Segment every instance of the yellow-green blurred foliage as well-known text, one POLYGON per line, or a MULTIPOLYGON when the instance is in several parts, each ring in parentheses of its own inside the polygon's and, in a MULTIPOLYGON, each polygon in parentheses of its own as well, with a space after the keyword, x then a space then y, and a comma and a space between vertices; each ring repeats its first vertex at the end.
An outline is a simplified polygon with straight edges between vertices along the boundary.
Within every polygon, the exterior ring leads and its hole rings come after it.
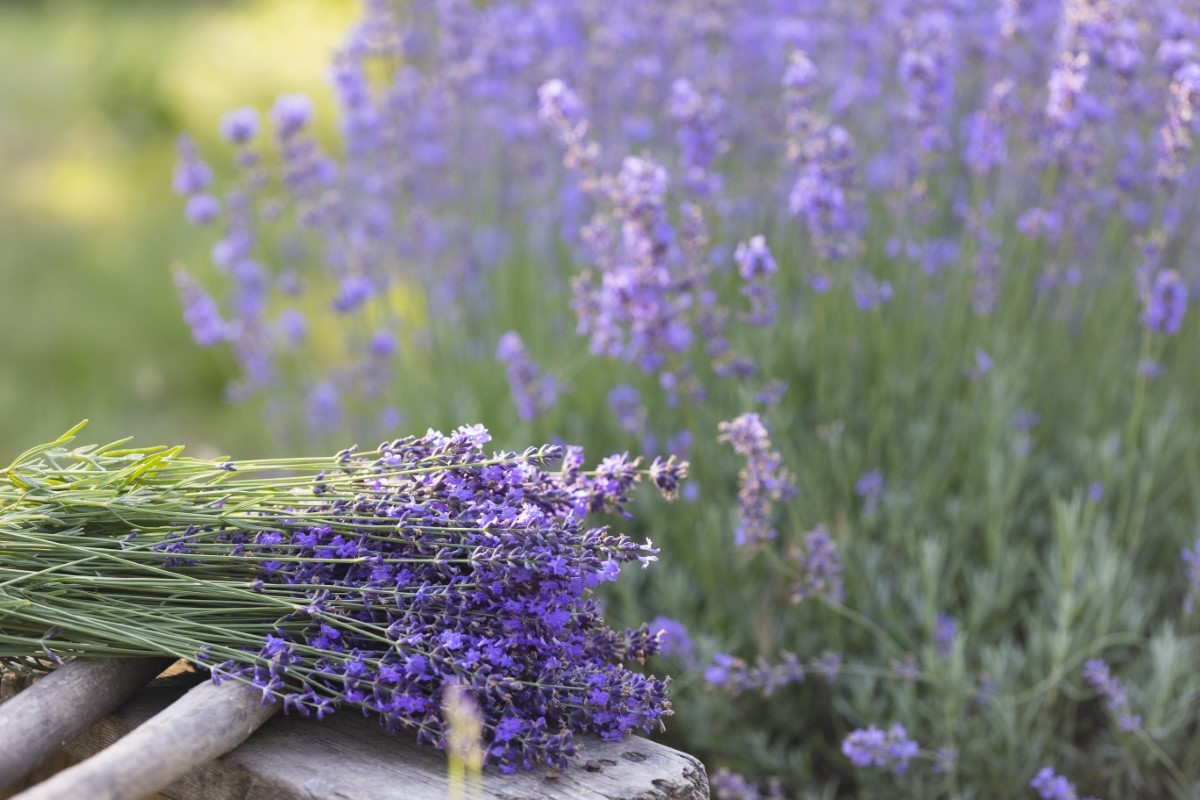
POLYGON ((206 150, 215 150, 218 119, 227 108, 250 104, 264 109, 280 91, 313 93, 324 125, 330 125, 332 107, 324 76, 332 51, 358 9, 354 0, 256 0, 238 3, 91 1, 0 3, 0 338, 0 457, 58 433, 83 417, 91 417, 96 437, 134 435, 144 441, 176 440, 246 455, 260 445, 255 411, 228 406, 223 400, 224 366, 218 357, 193 345, 182 321, 169 267, 176 259, 201 266, 207 257, 182 220, 180 201, 170 192, 174 137, 183 131, 194 134, 206 150))

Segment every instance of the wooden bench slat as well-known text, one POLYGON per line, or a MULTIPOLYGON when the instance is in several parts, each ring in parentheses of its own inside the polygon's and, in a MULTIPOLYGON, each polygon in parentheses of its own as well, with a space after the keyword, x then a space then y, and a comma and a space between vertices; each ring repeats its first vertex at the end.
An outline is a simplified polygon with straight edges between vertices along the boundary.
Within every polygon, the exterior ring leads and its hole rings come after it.
MULTIPOLYGON (((161 792, 174 800, 292 800, 361 800, 368 798, 383 800, 443 800, 450 796, 445 755, 429 746, 418 746, 410 735, 388 735, 374 720, 345 709, 322 721, 278 714, 232 752, 193 769, 161 792)), ((607 743, 593 736, 579 736, 580 758, 565 772, 545 768, 506 777, 490 769, 484 772, 478 796, 509 800, 528 798, 596 800, 695 800, 708 797, 708 783, 703 766, 693 757, 639 737, 629 737, 623 743, 607 743)), ((74 757, 85 758, 111 745, 178 699, 186 689, 178 685, 152 684, 70 744, 67 749, 74 757)))
POLYGON ((6 789, 82 733, 92 724, 115 709, 138 689, 166 669, 174 659, 158 658, 131 659, 72 659, 8 699, 17 687, 7 688, 0 700, 5 701, 0 708, 0 791, 6 789))

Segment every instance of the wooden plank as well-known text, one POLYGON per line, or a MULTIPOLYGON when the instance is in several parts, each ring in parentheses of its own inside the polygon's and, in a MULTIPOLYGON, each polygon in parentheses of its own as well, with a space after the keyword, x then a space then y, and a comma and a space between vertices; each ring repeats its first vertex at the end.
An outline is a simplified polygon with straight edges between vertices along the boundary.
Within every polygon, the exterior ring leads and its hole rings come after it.
MULTIPOLYGON (((161 793, 175 800, 360 800, 367 798, 382 800, 444 800, 450 795, 445 756, 434 748, 416 745, 411 736, 386 734, 374 720, 344 710, 320 722, 293 716, 276 716, 234 751, 193 769, 161 793)), ((464 795, 510 800, 539 797, 548 800, 694 800, 708 797, 708 782, 703 766, 695 758, 639 737, 629 737, 624 743, 609 743, 592 736, 580 736, 580 756, 567 772, 545 768, 508 777, 486 769, 477 794, 468 786, 464 795)), ((67 747, 70 754, 82 758, 104 749, 180 697, 184 689, 178 686, 152 684, 67 747)))
POLYGON ((4 689, 5 695, 0 698, 0 747, 0 790, 6 790, 98 720, 115 709, 138 689, 169 666, 173 659, 155 658, 135 659, 74 659, 47 674, 19 693, 15 676, 7 678, 4 689))
POLYGON ((16 796, 15 800, 57 800, 61 798, 87 798, 91 800, 127 800, 155 793, 202 765, 238 746, 282 707, 278 702, 263 703, 261 692, 232 680, 219 685, 205 681, 130 730, 127 734, 90 757, 16 796))

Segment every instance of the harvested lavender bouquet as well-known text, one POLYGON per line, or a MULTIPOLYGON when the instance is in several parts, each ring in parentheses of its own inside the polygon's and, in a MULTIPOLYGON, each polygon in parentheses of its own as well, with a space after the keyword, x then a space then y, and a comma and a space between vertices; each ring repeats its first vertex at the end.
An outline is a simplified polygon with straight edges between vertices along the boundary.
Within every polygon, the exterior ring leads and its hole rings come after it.
POLYGON ((630 487, 646 474, 671 498, 687 464, 658 460, 646 471, 625 456, 612 456, 585 473, 579 449, 548 446, 517 453, 486 454, 487 431, 478 426, 385 442, 372 452, 345 450, 330 458, 222 462, 183 457, 180 448, 119 449, 123 444, 67 448, 79 426, 54 442, 33 448, 0 473, 0 658, 167 655, 192 659, 215 677, 249 682, 288 710, 321 717, 342 705, 376 713, 390 730, 414 729, 422 741, 444 745, 443 695, 452 685, 472 692, 483 717, 486 760, 507 773, 543 762, 563 766, 573 751, 572 733, 590 730, 612 740, 636 730, 648 731, 671 713, 664 680, 633 672, 623 664, 655 652, 659 638, 645 627, 618 633, 606 626, 589 592, 599 582, 617 579, 622 563, 656 561, 653 547, 583 523, 588 513, 623 509, 630 487))

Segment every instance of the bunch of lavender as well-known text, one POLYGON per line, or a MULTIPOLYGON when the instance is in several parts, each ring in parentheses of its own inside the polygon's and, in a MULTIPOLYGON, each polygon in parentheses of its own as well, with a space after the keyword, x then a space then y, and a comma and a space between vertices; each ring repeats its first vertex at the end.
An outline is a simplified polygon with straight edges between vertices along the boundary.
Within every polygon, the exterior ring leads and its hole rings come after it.
POLYGON ((673 462, 645 470, 625 457, 608 458, 593 472, 583 471, 579 450, 548 447, 486 454, 487 431, 477 426, 383 442, 375 451, 344 450, 332 458, 231 461, 188 459, 176 448, 67 447, 76 431, 22 454, 0 476, 0 658, 163 654, 192 659, 218 679, 246 681, 289 710, 319 718, 344 705, 375 713, 389 730, 415 730, 419 740, 445 747, 447 730, 443 707, 447 691, 468 691, 480 709, 488 762, 508 772, 545 762, 565 767, 574 751, 572 733, 589 730, 610 739, 658 726, 671 711, 664 680, 634 672, 624 665, 656 653, 660 638, 645 627, 619 632, 607 627, 590 595, 593 587, 616 578, 625 562, 652 563, 657 550, 583 521, 593 512, 624 507, 631 487, 646 473, 671 494, 687 466, 673 462))

